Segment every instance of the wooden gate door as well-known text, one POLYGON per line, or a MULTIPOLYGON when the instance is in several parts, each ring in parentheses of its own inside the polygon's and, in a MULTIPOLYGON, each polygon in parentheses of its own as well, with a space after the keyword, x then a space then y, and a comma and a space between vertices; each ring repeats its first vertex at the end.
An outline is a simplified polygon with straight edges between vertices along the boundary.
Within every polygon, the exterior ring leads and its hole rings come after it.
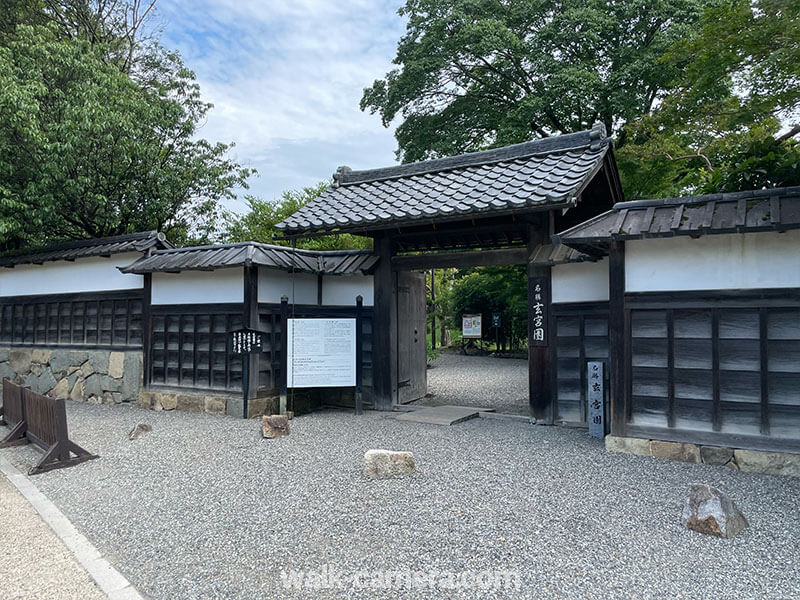
POLYGON ((400 271, 397 275, 397 313, 398 403, 406 403, 423 397, 427 391, 426 352, 427 348, 426 335, 426 318, 425 275, 420 273, 400 271))

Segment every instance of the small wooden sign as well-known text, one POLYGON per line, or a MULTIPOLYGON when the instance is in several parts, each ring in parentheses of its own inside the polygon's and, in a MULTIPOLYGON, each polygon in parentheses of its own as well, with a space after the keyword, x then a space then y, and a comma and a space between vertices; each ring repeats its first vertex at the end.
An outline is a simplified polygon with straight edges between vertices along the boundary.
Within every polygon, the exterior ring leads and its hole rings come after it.
POLYGON ((500 327, 501 325, 501 314, 499 313, 493 313, 492 316, 492 326, 496 328, 500 327))
POLYGON ((262 352, 265 342, 266 337, 265 333, 257 330, 247 328, 243 328, 229 332, 231 352, 238 355, 257 353, 262 352))
POLYGON ((587 364, 587 390, 589 433, 591 437, 604 438, 605 434, 605 410, 604 375, 603 371, 604 363, 600 361, 589 361, 587 364))

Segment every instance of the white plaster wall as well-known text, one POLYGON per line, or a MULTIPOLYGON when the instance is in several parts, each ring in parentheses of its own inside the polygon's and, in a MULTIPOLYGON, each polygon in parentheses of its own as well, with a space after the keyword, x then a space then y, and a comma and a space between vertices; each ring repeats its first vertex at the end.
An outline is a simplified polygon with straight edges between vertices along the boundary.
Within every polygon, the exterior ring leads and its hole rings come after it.
POLYGON ((636 292, 690 290, 743 289, 800 287, 800 231, 794 230, 783 233, 769 232, 738 234, 709 235, 694 239, 683 237, 627 241, 626 246, 625 266, 626 274, 626 291, 636 292))
POLYGON ((280 303, 282 296, 287 296, 290 303, 294 302, 298 304, 309 304, 316 305, 318 298, 316 274, 300 273, 294 274, 274 269, 264 268, 259 268, 258 295, 259 303, 280 303), (293 284, 295 297, 292 295, 293 284))
POLYGON ((355 306, 355 302, 356 296, 361 295, 363 299, 364 306, 374 306, 374 299, 373 276, 354 275, 352 276, 325 276, 323 279, 322 295, 323 305, 350 306, 355 306))
POLYGON ((193 304, 216 303, 243 303, 243 267, 233 267, 211 271, 183 271, 179 273, 153 273, 152 280, 152 304, 193 304))
POLYGON ((594 262, 572 263, 553 266, 551 273, 552 303, 609 301, 608 277, 608 258, 594 262))
POLYGON ((0 296, 13 296, 55 294, 134 289, 143 287, 143 275, 123 274, 116 267, 127 266, 142 256, 139 252, 113 255, 111 258, 95 257, 80 259, 73 262, 63 261, 46 262, 41 265, 18 265, 13 268, 0 267, 0 296))

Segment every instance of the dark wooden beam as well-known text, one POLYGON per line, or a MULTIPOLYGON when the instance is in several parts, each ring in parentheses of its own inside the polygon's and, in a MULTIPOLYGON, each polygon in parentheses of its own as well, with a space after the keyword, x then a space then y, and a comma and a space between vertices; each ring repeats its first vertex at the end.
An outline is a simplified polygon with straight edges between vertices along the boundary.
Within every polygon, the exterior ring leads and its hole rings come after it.
POLYGON ((625 254, 624 241, 612 241, 609 256, 609 390, 611 421, 611 434, 617 436, 624 436, 626 425, 626 384, 628 335, 626 331, 625 296, 625 254))
MULTIPOLYGON (((243 321, 244 327, 255 329, 259 329, 258 290, 258 266, 254 265, 246 265, 243 269, 244 278, 243 311, 243 321)), ((248 355, 243 356, 243 360, 248 360, 248 400, 253 399, 257 397, 258 393, 260 362, 260 353, 253 353, 248 355)))
POLYGON ((510 265, 523 264, 527 262, 530 253, 527 247, 455 252, 446 252, 392 257, 392 270, 399 271, 422 270, 441 268, 510 265))
MULTIPOLYGON (((551 304, 551 267, 536 265, 526 260, 528 277, 528 333, 529 401, 531 416, 539 422, 553 424, 553 376, 555 337, 554 319, 551 304), (540 302, 544 305, 544 340, 535 340, 535 305, 540 302)), ((529 242, 526 251, 528 256, 532 255, 538 245, 546 242, 550 234, 549 227, 530 225, 528 235, 529 242)))
POLYGON ((372 355, 374 406, 377 410, 391 410, 396 395, 396 352, 396 303, 394 295, 394 282, 396 276, 391 267, 392 253, 391 239, 387 236, 375 237, 374 251, 379 257, 373 278, 374 292, 373 341, 372 355))
MULTIPOLYGON (((153 331, 152 308, 152 274, 148 273, 143 276, 144 282, 143 286, 142 305, 142 340, 143 362, 143 388, 147 389, 150 385, 152 374, 152 339, 153 331)), ((86 334, 86 314, 88 310, 88 306, 84 308, 84 338, 86 334)))

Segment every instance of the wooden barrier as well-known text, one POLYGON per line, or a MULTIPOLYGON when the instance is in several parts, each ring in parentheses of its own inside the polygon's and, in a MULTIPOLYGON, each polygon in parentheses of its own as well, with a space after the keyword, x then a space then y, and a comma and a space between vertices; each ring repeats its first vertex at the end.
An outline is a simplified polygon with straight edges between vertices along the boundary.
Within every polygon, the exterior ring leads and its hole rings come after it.
POLYGON ((0 448, 9 447, 27 443, 25 436, 27 425, 24 416, 22 387, 16 385, 7 378, 3 378, 2 386, 3 394, 3 405, 0 409, 0 425, 6 425, 12 429, 0 442, 0 448))
POLYGON ((9 379, 3 379, 4 419, 10 423, 9 416, 12 412, 19 421, 12 427, 12 431, 0 444, 1 448, 31 442, 43 449, 46 454, 28 473, 31 475, 54 469, 73 465, 99 457, 91 454, 70 440, 68 436, 65 402, 63 398, 53 398, 34 393, 29 389, 15 385, 9 379), (16 435, 10 440, 12 434, 16 435))

